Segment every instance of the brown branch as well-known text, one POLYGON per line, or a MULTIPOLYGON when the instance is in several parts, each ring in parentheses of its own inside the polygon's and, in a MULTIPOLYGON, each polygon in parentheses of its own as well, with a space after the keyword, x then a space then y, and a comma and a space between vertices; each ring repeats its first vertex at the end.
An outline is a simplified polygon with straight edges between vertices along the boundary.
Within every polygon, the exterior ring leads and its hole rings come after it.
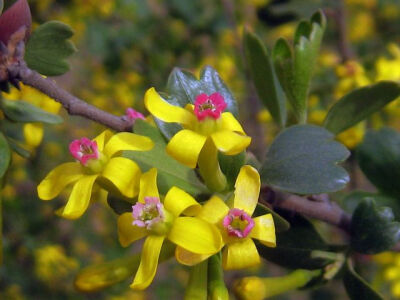
POLYGON ((340 208, 336 203, 328 201, 325 199, 312 200, 299 196, 277 191, 273 191, 267 188, 263 188, 263 192, 267 191, 267 196, 262 199, 274 207, 280 208, 298 213, 307 217, 310 217, 331 224, 340 228, 350 234, 351 216, 340 208))
POLYGON ((112 129, 118 131, 132 131, 132 127, 133 123, 123 116, 116 116, 87 103, 80 99, 72 95, 57 85, 56 82, 49 78, 43 78, 40 74, 35 71, 30 69, 22 63, 14 66, 12 71, 21 82, 38 90, 60 103, 61 103, 70 115, 77 115, 92 120, 112 129))

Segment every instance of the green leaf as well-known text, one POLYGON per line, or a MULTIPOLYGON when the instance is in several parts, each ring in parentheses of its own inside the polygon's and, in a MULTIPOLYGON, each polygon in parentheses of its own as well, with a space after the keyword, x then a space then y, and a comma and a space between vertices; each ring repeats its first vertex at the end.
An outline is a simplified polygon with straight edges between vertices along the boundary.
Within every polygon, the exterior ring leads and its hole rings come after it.
POLYGON ((62 123, 63 119, 59 116, 45 111, 40 108, 29 103, 21 100, 16 100, 18 101, 12 100, 2 99, 1 102, 2 102, 1 107, 6 117, 13 121, 26 123, 37 122, 53 124, 57 124, 62 123))
POLYGON ((342 162, 350 155, 349 151, 341 144, 332 140, 334 135, 322 127, 311 125, 296 125, 283 130, 276 138, 270 147, 260 171, 260 175, 263 183, 280 190, 298 194, 317 194, 337 191, 343 188, 349 180, 347 172, 341 167, 336 164, 342 162))
POLYGON ((240 169, 245 163, 246 156, 245 152, 241 152, 240 154, 234 155, 225 155, 220 152, 218 154, 218 158, 222 172, 224 173, 228 182, 229 188, 229 190, 233 190, 238 175, 240 171, 240 169))
POLYGON ((2 12, 4 7, 4 1, 2 0, 0 0, 0 16, 2 12))
POLYGON ((39 26, 32 34, 26 46, 25 60, 29 68, 36 70, 43 75, 50 76, 62 75, 70 69, 69 65, 65 60, 76 51, 74 44, 69 39, 73 34, 73 30, 66 24, 56 21, 50 21, 39 26))
POLYGON ((355 251, 366 254, 376 254, 388 250, 398 242, 400 238, 400 222, 394 222, 394 215, 392 209, 388 207, 377 207, 373 198, 366 198, 358 205, 352 216, 351 231, 351 246, 355 251))
POLYGON ((289 230, 290 226, 290 223, 277 213, 264 204, 258 203, 253 215, 253 217, 261 216, 269 213, 273 215, 272 216, 274 221, 275 228, 277 232, 281 232, 289 230))
POLYGON ((29 158, 31 154, 28 150, 24 148, 25 147, 21 145, 20 142, 17 141, 12 138, 11 138, 7 136, 7 139, 11 149, 19 155, 24 158, 29 158))
POLYGON ((266 48, 264 46, 260 39, 253 33, 246 30, 244 34, 244 45, 247 62, 250 70, 257 93, 259 97, 267 108, 278 125, 284 127, 286 120, 286 101, 283 92, 276 75, 270 58, 266 48))
POLYGON ((262 257, 279 265, 285 267, 292 269, 308 269, 310 270, 323 268, 325 266, 334 262, 336 255, 337 254, 329 252, 329 245, 326 244, 310 222, 306 219, 298 215, 296 215, 290 219, 290 229, 286 231, 277 233, 276 238, 277 236, 276 248, 267 247, 261 244, 257 244, 257 249, 262 257))
POLYGON ((174 68, 169 76, 167 84, 167 90, 168 94, 172 96, 175 99, 177 104, 182 107, 189 103, 194 103, 196 97, 199 93, 206 92, 201 90, 201 83, 193 74, 188 71, 178 68, 174 68))
POLYGON ((335 103, 329 111, 325 119, 324 124, 325 128, 336 134, 337 134, 353 126, 359 122, 365 119, 372 114, 382 109, 387 104, 400 96, 400 85, 398 82, 390 81, 380 81, 378 83, 357 89, 342 97, 339 101, 335 103))
POLYGON ((2 178, 6 172, 9 166, 11 158, 11 154, 9 145, 4 135, 0 131, 0 178, 2 178))
POLYGON ((107 198, 107 202, 110 207, 116 214, 120 215, 126 212, 131 212, 132 210, 132 203, 120 198, 118 198, 109 194, 107 198))
POLYGON ((349 295, 350 299, 355 300, 363 299, 374 300, 383 300, 384 298, 378 293, 361 277, 355 272, 351 264, 350 259, 348 259, 346 264, 343 278, 343 282, 348 295, 349 295))
POLYGON ((181 164, 168 155, 165 150, 166 142, 158 129, 142 120, 136 120, 134 128, 134 132, 138 134, 150 137, 155 144, 154 148, 150 151, 143 152, 141 151, 125 151, 123 155, 137 162, 143 172, 148 170, 153 167, 157 168, 158 172, 158 186, 161 193, 164 194, 173 186, 178 187, 193 195, 196 195, 207 192, 206 188, 199 180, 193 170, 181 164))
POLYGON ((295 33, 294 39, 293 56, 287 41, 283 39, 279 39, 275 45, 273 52, 274 65, 280 82, 291 105, 295 116, 300 123, 305 123, 307 116, 307 101, 309 85, 316 62, 326 23, 325 17, 321 10, 313 15, 309 21, 304 21, 300 22, 295 33))
POLYGON ((361 169, 368 179, 382 192, 398 199, 400 196, 400 143, 400 134, 394 130, 389 128, 384 128, 378 131, 368 131, 364 138, 363 142, 358 147, 356 151, 356 156, 361 169))

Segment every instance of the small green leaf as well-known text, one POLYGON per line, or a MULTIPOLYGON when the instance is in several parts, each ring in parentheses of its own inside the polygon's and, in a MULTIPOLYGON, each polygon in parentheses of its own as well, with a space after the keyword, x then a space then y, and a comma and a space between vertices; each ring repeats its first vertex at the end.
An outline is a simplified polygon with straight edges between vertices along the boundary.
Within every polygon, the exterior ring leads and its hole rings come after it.
POLYGON ((178 187, 193 195, 196 195, 207 192, 206 187, 201 183, 193 170, 181 164, 168 155, 165 151, 166 142, 158 129, 142 120, 136 120, 134 128, 134 132, 138 134, 150 137, 155 144, 154 148, 150 151, 143 152, 141 151, 125 151, 124 156, 129 158, 138 163, 143 173, 153 167, 157 168, 158 172, 158 186, 161 193, 164 194, 173 186, 178 187))
POLYGON ((17 141, 7 136, 7 139, 11 149, 19 155, 24 158, 29 158, 31 154, 28 150, 24 148, 25 147, 21 145, 20 142, 17 141))
POLYGON ((173 96, 177 103, 182 107, 189 103, 194 103, 196 97, 200 92, 201 88, 201 84, 199 80, 191 73, 187 71, 175 67, 169 76, 167 84, 167 91, 169 95, 173 96))
POLYGON ((394 130, 389 128, 384 128, 378 131, 368 131, 364 138, 363 142, 358 147, 356 151, 356 156, 361 169, 366 176, 382 193, 387 194, 398 199, 400 196, 400 168, 396 166, 400 166, 400 134, 394 130))
POLYGON ((7 170, 9 166, 11 158, 11 154, 9 145, 4 135, 0 131, 0 179, 3 177, 7 170))
POLYGON ((351 231, 351 246, 355 251, 366 254, 376 254, 388 250, 398 242, 400 238, 400 222, 394 222, 394 215, 392 209, 388 207, 377 207, 373 198, 366 198, 358 205, 352 216, 351 231))
POLYGON ((57 124, 62 123, 63 119, 59 116, 45 111, 40 108, 29 103, 21 100, 16 100, 18 101, 12 100, 2 99, 1 107, 6 117, 13 121, 26 123, 37 122, 53 124, 57 124))
POLYGON ((274 221, 275 228, 277 232, 281 232, 289 230, 290 226, 290 223, 277 213, 265 205, 260 203, 258 203, 253 215, 253 217, 261 216, 269 213, 273 215, 272 216, 274 221))
POLYGON ((224 173, 228 182, 229 188, 229 190, 233 190, 234 188, 235 183, 241 167, 245 164, 245 161, 246 157, 245 152, 241 152, 240 154, 234 155, 225 155, 220 152, 218 154, 218 158, 222 172, 224 173))
POLYGON ((400 85, 398 82, 390 81, 381 81, 375 84, 357 89, 342 97, 339 101, 335 103, 329 111, 325 119, 324 124, 325 128, 336 134, 337 134, 353 126, 366 118, 372 114, 380 110, 387 104, 400 96, 400 85))
POLYGON ((244 45, 247 62, 250 70, 257 93, 259 97, 267 108, 278 125, 284 127, 286 120, 286 100, 282 89, 280 85, 267 50, 259 38, 253 33, 246 30, 244 34, 244 45))
POLYGON ((73 34, 73 30, 66 24, 56 21, 51 21, 41 25, 33 32, 26 46, 25 59, 28 67, 37 71, 43 75, 50 76, 62 75, 70 69, 69 65, 65 60, 76 51, 74 44, 69 39, 73 34))
POLYGON ((260 171, 260 175, 263 183, 280 190, 298 194, 317 194, 337 191, 343 188, 349 180, 347 172, 341 167, 336 164, 342 162, 350 155, 349 151, 341 144, 332 140, 334 135, 322 127, 311 125, 297 125, 288 128, 281 132, 276 138, 270 147, 260 171))
POLYGON ((299 269, 299 268, 312 270, 316 269, 320 269, 329 264, 334 263, 337 254, 329 252, 329 245, 326 244, 310 222, 306 219, 298 215, 296 215, 290 218, 290 229, 286 231, 277 233, 276 238, 277 236, 276 248, 267 247, 261 244, 257 244, 257 248, 261 256, 268 260, 273 262, 281 266, 293 269, 299 269))
POLYGON ((384 298, 378 293, 361 277, 355 272, 351 264, 350 258, 348 259, 346 264, 343 278, 343 282, 348 295, 349 295, 350 299, 355 300, 365 299, 372 300, 383 300, 384 298))

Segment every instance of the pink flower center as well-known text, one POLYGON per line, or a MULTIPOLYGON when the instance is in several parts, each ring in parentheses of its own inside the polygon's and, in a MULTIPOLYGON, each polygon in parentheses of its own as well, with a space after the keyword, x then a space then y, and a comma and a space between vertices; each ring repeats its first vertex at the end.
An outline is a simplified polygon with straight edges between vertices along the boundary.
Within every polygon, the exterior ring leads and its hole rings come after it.
POLYGON ((134 220, 132 224, 139 227, 145 227, 149 230, 153 229, 154 225, 158 224, 164 221, 165 215, 163 205, 157 197, 145 197, 145 204, 139 202, 132 206, 133 211, 132 212, 133 218, 134 220))
POLYGON ((196 97, 194 105, 194 112, 198 120, 201 121, 205 119, 206 117, 210 117, 214 119, 219 119, 222 112, 226 109, 227 105, 222 95, 217 92, 210 95, 205 94, 201 94, 196 97))
POLYGON ((241 238, 245 238, 251 231, 255 224, 253 219, 245 212, 241 209, 233 208, 229 212, 223 219, 223 225, 227 231, 230 236, 235 236, 241 238))
POLYGON ((89 160, 94 159, 98 159, 99 157, 99 153, 97 143, 96 141, 92 141, 85 137, 78 140, 74 140, 74 141, 70 143, 69 148, 71 155, 76 159, 83 165, 86 165, 89 160))
POLYGON ((142 119, 144 120, 145 118, 143 114, 137 111, 132 108, 127 108, 126 111, 126 116, 127 116, 129 120, 134 121, 137 119, 142 119))

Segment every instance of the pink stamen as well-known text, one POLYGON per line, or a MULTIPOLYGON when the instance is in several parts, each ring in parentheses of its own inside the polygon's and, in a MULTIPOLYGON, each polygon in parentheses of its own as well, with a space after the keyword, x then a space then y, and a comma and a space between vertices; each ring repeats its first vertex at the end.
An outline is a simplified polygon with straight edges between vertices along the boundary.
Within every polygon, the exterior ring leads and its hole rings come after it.
POLYGON ((223 218, 223 225, 227 231, 230 236, 235 236, 241 238, 245 238, 250 233, 252 229, 255 225, 254 221, 247 213, 240 209, 234 208, 229 211, 229 213, 223 218))
POLYGON ((74 140, 74 141, 70 143, 69 148, 71 155, 76 159, 83 165, 86 165, 87 161, 91 159, 98 159, 99 157, 99 153, 97 143, 96 141, 92 141, 85 137, 78 140, 74 140))
POLYGON ((132 206, 132 215, 134 220, 132 225, 140 227, 146 227, 149 231, 156 224, 164 221, 165 217, 163 205, 157 197, 145 197, 145 204, 137 202, 136 204, 132 206))
POLYGON ((126 116, 127 116, 129 120, 134 121, 137 119, 142 119, 144 120, 145 118, 143 114, 137 111, 132 108, 127 108, 126 111, 126 116))
POLYGON ((206 118, 206 117, 210 117, 214 119, 219 119, 222 112, 226 109, 227 105, 222 95, 217 92, 210 95, 205 94, 201 94, 196 97, 194 105, 194 112, 200 122, 206 118))

